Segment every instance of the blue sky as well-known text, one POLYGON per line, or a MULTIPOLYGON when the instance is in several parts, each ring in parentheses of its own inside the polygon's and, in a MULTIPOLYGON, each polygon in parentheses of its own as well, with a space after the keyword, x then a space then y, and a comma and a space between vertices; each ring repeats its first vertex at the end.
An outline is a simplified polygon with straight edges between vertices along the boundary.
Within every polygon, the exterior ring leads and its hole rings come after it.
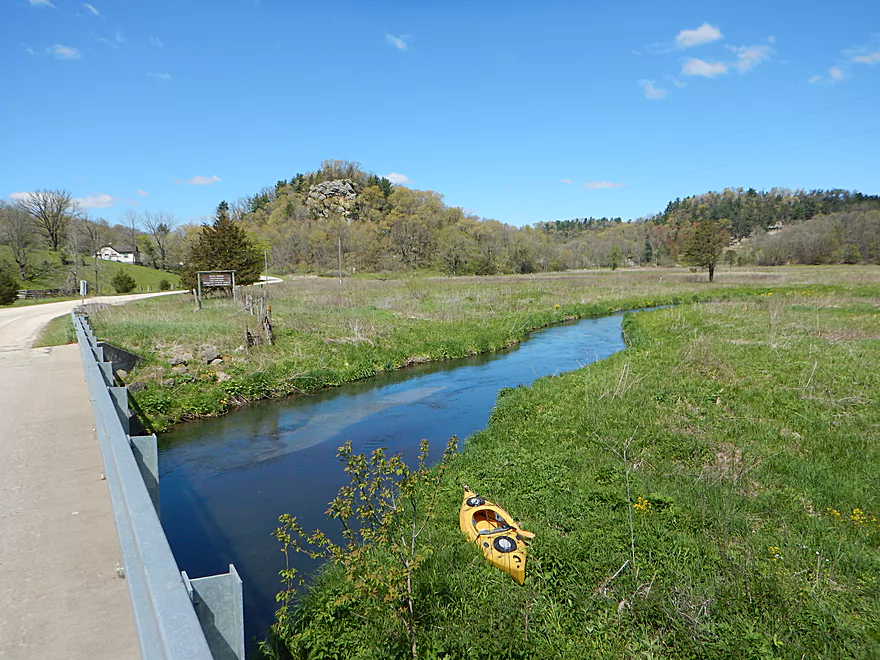
POLYGON ((880 194, 880 3, 874 1, 706 2, 361 2, 269 0, 92 0, 4 0, 0 12, 0 126, 0 198, 41 188, 68 188, 94 216, 114 221, 127 209, 173 212, 183 223, 207 215, 221 199, 231 200, 334 159, 357 160, 366 169, 406 185, 441 192, 449 204, 515 225, 589 215, 633 218, 661 210, 671 198, 734 186, 853 189, 880 194))

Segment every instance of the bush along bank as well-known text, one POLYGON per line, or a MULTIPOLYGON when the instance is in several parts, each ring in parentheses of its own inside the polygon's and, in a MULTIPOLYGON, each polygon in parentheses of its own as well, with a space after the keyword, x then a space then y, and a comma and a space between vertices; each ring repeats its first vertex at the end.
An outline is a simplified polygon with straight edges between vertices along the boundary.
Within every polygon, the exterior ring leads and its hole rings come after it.
MULTIPOLYGON (((136 409, 146 428, 160 432, 181 421, 222 415, 237 407, 257 400, 311 392, 419 363, 459 358, 505 349, 523 340, 533 331, 565 321, 603 316, 624 310, 711 300, 737 300, 774 292, 781 295, 804 292, 816 297, 846 293, 847 288, 814 285, 806 287, 776 288, 730 287, 675 294, 608 298, 587 303, 569 301, 523 309, 501 307, 480 309, 445 320, 430 312, 405 314, 369 305, 358 307, 329 307, 304 313, 301 307, 286 309, 283 303, 275 303, 276 345, 244 350, 240 333, 230 329, 219 306, 200 328, 205 343, 186 346, 164 338, 180 336, 182 322, 126 318, 130 311, 104 310, 92 316, 101 337, 148 358, 126 382, 137 382, 133 394, 136 409), (221 358, 209 361, 201 358, 206 345, 221 358)), ((849 287, 854 294, 866 295, 877 287, 849 287)), ((188 311, 186 323, 198 325, 200 320, 188 311)), ((157 306, 182 303, 160 300, 151 303, 157 306)))
MULTIPOLYGON (((775 291, 750 299, 682 306, 625 318, 629 349, 580 370, 501 392, 487 428, 471 437, 450 464, 436 506, 434 523, 424 531, 423 561, 413 580, 416 638, 421 657, 443 658, 830 657, 880 657, 880 602, 876 585, 880 567, 880 445, 875 441, 880 433, 880 297, 859 300, 842 294, 833 299, 775 291), (536 536, 530 544, 524 587, 489 565, 457 529, 462 481, 499 503, 536 536)), ((397 603, 369 602, 340 569, 329 564, 289 617, 282 617, 264 651, 274 657, 411 658, 406 630, 390 611, 397 603)))

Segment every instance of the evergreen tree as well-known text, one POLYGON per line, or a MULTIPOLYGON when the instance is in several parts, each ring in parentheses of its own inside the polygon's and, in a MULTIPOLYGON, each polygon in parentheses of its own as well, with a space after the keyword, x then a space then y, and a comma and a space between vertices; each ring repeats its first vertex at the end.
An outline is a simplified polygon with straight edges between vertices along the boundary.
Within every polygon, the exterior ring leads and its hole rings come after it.
POLYGON ((134 290, 136 286, 136 282, 130 274, 123 270, 119 270, 114 276, 111 281, 111 283, 117 293, 123 294, 125 293, 129 293, 134 290))
POLYGON ((694 265, 707 268, 709 273, 709 282, 713 282, 715 268, 721 255, 730 242, 728 230, 729 221, 722 219, 717 221, 710 218, 704 218, 698 222, 686 242, 683 256, 694 265))
POLYGON ((0 305, 10 305, 17 299, 18 287, 18 283, 13 275, 0 265, 0 305))
POLYGON ((258 248, 248 234, 229 218, 229 205, 223 200, 217 208, 213 225, 203 225, 198 239, 191 249, 189 261, 184 272, 183 284, 188 288, 193 289, 197 286, 196 277, 197 271, 222 270, 235 270, 236 285, 252 284, 259 279, 263 260, 258 248))

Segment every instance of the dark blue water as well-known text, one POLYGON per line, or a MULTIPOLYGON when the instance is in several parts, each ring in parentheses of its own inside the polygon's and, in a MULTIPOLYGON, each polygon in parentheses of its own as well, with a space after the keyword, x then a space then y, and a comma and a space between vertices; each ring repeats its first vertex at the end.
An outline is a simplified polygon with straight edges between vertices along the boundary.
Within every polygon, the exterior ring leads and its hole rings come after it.
MULTIPOLYGON (((346 480, 336 456, 337 447, 350 439, 358 452, 368 452, 380 445, 413 459, 423 438, 429 440, 437 458, 452 434, 464 438, 485 426, 499 388, 531 383, 537 377, 573 370, 622 349, 621 314, 561 325, 539 331, 517 347, 494 354, 409 368, 315 394, 256 404, 221 418, 188 423, 161 437, 159 456, 162 522, 178 564, 191 578, 224 572, 234 563, 244 582, 246 639, 262 636, 273 621, 283 557, 272 534, 281 513, 292 513, 309 530, 327 526, 324 511, 346 480)), ((300 570, 314 570, 315 564, 303 556, 298 558, 300 570)))

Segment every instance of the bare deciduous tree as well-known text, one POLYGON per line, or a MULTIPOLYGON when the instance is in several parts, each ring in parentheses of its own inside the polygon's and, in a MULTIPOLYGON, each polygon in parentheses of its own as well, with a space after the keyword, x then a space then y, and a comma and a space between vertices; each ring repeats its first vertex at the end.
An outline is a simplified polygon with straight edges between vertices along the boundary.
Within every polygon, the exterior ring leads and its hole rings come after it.
POLYGON ((21 280, 25 280, 27 275, 31 252, 34 246, 35 238, 35 231, 34 222, 31 216, 16 206, 9 205, 4 202, 0 202, 0 241, 11 248, 14 260, 19 270, 21 280))
POLYGON ((143 225, 155 244, 159 259, 159 267, 164 271, 167 266, 169 238, 177 224, 177 220, 171 214, 163 212, 154 213, 146 212, 143 215, 143 225))
POLYGON ((67 228, 72 218, 78 216, 79 210, 70 192, 66 190, 58 189, 56 190, 40 190, 29 193, 17 200, 16 205, 19 209, 29 214, 34 220, 39 231, 43 233, 51 249, 56 252, 63 240, 67 228))
POLYGON ((80 229, 83 236, 83 246, 93 255, 94 275, 94 282, 93 286, 95 294, 99 292, 99 279, 100 259, 98 255, 98 251, 106 242, 109 231, 109 227, 106 220, 101 219, 97 221, 86 220, 81 224, 80 229))
POLYGON ((128 210, 123 213, 121 218, 122 230, 130 249, 137 250, 138 246, 138 236, 141 232, 138 226, 140 223, 140 217, 136 211, 128 210))

